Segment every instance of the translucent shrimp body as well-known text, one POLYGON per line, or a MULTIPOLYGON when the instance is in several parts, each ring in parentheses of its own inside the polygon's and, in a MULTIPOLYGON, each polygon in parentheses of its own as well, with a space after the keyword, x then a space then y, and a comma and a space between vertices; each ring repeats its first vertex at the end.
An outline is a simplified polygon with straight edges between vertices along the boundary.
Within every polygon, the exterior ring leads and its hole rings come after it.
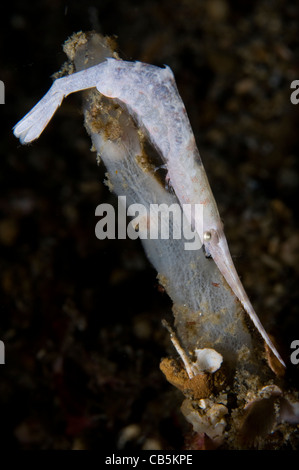
POLYGON ((104 96, 115 99, 129 111, 155 148, 157 149, 167 168, 167 176, 182 207, 186 204, 202 204, 204 208, 203 220, 196 220, 191 213, 184 213, 198 233, 206 250, 212 257, 227 283, 241 303, 268 346, 283 365, 285 364, 265 331, 250 302, 236 271, 231 257, 216 204, 196 146, 195 140, 185 108, 177 89, 173 74, 168 67, 162 68, 138 62, 130 62, 109 58, 105 62, 77 73, 56 80, 48 92, 42 99, 14 128, 14 134, 25 144, 37 138, 46 126, 61 103, 64 97, 73 92, 95 87, 104 96))

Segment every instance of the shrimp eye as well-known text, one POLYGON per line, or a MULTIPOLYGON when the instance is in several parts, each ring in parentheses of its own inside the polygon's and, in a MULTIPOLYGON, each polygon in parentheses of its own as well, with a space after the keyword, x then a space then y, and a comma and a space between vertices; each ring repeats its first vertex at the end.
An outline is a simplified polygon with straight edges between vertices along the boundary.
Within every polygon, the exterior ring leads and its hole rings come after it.
POLYGON ((210 241, 212 236, 212 235, 210 231, 206 231, 205 233, 204 231, 203 237, 204 241, 210 241))

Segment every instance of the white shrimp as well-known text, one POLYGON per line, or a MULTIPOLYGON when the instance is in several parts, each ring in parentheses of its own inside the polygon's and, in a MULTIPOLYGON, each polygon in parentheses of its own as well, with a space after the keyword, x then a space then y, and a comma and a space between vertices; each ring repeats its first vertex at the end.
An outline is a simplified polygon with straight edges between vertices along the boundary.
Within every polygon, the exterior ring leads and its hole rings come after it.
POLYGON ((204 204, 203 222, 192 219, 192 215, 185 213, 188 220, 197 231, 206 250, 212 257, 226 281, 247 312, 266 343, 281 363, 285 366, 284 362, 265 331, 252 306, 237 273, 230 254, 219 213, 203 166, 196 145, 195 140, 185 108, 177 89, 173 74, 169 67, 161 68, 139 62, 130 62, 108 58, 106 61, 82 71, 56 80, 48 92, 36 106, 14 127, 14 133, 23 143, 27 143, 39 137, 65 96, 73 92, 95 87, 104 95, 117 100, 128 109, 158 151, 167 167, 167 176, 182 207, 186 204, 204 204))

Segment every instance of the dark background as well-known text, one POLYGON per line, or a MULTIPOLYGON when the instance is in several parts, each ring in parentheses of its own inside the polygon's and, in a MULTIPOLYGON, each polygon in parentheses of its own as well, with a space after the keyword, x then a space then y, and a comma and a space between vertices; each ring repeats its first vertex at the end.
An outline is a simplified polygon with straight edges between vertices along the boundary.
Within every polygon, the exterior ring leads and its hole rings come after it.
POLYGON ((290 82, 299 78, 298 6, 294 2, 217 0, 79 1, 42 0, 38 2, 11 1, 6 4, 6 13, 1 15, 0 44, 1 58, 0 79, 5 83, 6 103, 1 106, 0 240, 0 339, 5 342, 7 364, 0 366, 1 449, 89 449, 146 448, 181 449, 190 429, 178 410, 183 397, 168 384, 159 369, 160 358, 173 352, 161 323, 163 317, 170 318, 171 303, 158 284, 155 272, 146 259, 138 242, 110 240, 98 241, 94 234, 96 206, 102 202, 113 202, 114 198, 103 184, 105 169, 96 165, 89 138, 84 130, 79 96, 73 95, 67 99, 39 140, 28 146, 21 146, 12 133, 12 128, 46 92, 51 84, 51 74, 59 70, 65 59, 61 45, 74 32, 94 29, 104 34, 118 36, 119 54, 126 60, 139 60, 158 65, 168 64, 174 71, 225 226, 232 253, 243 282, 267 331, 274 336, 288 365, 289 386, 298 386, 298 368, 289 363, 290 343, 299 337, 298 312, 299 233, 298 220, 298 108, 290 103, 290 82))

